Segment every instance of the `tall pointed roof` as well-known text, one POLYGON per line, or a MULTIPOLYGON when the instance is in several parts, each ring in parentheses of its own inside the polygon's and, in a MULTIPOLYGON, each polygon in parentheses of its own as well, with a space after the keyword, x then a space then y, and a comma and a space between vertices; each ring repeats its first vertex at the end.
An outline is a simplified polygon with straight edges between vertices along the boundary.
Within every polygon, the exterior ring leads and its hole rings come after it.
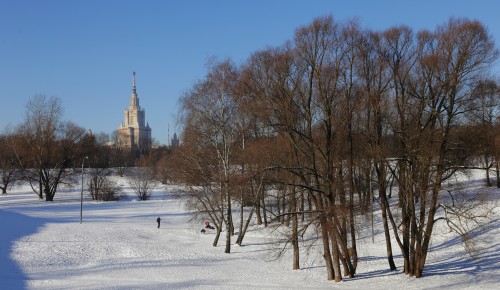
POLYGON ((133 75, 132 86, 132 90, 133 94, 136 94, 136 77, 135 79, 136 74, 134 70, 133 75))
POLYGON ((132 85, 132 93, 130 99, 130 109, 140 109, 139 103, 139 99, 137 95, 136 88, 136 74, 137 73, 133 72, 132 85))

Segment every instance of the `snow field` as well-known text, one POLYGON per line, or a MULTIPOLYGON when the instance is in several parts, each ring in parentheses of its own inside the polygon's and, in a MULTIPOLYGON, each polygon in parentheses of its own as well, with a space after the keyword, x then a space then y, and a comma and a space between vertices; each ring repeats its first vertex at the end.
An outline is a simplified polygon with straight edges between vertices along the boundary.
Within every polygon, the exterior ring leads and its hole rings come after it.
MULTIPOLYGON (((84 199, 83 224, 79 224, 80 192, 62 189, 51 203, 37 200, 26 186, 14 189, 7 195, 0 196, 0 230, 2 237, 0 241, 0 262, 4 270, 0 271, 0 289, 328 289, 332 288, 353 289, 386 289, 394 287, 408 289, 496 289, 500 283, 500 227, 498 222, 500 215, 498 206, 489 225, 478 232, 481 237, 481 259, 473 259, 465 255, 459 238, 441 225, 436 228, 436 237, 433 241, 423 278, 415 279, 401 274, 402 262, 397 245, 393 243, 398 271, 389 272, 385 256, 385 243, 381 231, 379 212, 375 213, 376 241, 372 244, 370 219, 363 216, 359 234, 358 251, 360 255, 357 277, 338 283, 327 281, 319 241, 312 244, 310 239, 305 242, 311 247, 302 247, 300 271, 291 270, 291 250, 282 259, 274 260, 272 249, 278 247, 277 241, 283 238, 271 227, 265 230, 254 224, 245 237, 243 246, 232 245, 231 254, 224 254, 225 233, 223 233, 217 247, 212 246, 214 231, 200 234, 201 224, 190 222, 190 213, 185 210, 180 201, 171 196, 174 187, 158 187, 149 201, 137 201, 125 185, 122 190, 130 197, 116 202, 96 202, 84 199), (160 229, 157 228, 156 219, 159 215, 162 219, 160 229)), ((491 189, 492 201, 497 199, 498 189, 491 189)))

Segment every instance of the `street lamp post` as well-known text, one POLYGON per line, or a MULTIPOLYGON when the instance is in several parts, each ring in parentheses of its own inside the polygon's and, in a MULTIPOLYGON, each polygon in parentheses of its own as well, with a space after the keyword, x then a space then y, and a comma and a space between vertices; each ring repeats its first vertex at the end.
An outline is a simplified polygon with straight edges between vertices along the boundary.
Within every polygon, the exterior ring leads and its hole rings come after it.
POLYGON ((84 163, 85 159, 88 159, 88 156, 85 156, 82 161, 82 171, 81 176, 82 176, 81 193, 80 211, 80 224, 82 224, 83 210, 83 195, 84 171, 84 163))

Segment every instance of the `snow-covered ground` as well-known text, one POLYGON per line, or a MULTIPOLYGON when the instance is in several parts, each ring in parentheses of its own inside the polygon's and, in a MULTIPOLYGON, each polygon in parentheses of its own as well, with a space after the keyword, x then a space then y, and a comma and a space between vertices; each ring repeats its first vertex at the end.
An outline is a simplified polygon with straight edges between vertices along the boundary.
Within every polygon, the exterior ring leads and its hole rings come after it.
MULTIPOLYGON (((0 289, 328 289, 332 288, 353 289, 434 289, 438 288, 459 289, 500 289, 500 211, 497 207, 489 224, 476 234, 481 238, 482 254, 479 259, 473 259, 465 254, 458 237, 441 226, 436 227, 436 234, 424 273, 425 277, 420 279, 411 278, 401 273, 402 261, 400 254, 395 258, 399 271, 389 272, 385 256, 385 244, 381 232, 377 231, 373 244, 369 219, 359 221, 367 226, 360 230, 359 254, 360 258, 356 277, 339 283, 327 281, 319 244, 311 246, 301 255, 301 270, 293 271, 289 252, 282 259, 271 259, 275 255, 272 251, 279 239, 278 231, 264 230, 254 224, 246 236, 242 247, 234 245, 230 254, 224 254, 224 234, 216 248, 212 246, 214 232, 200 234, 201 224, 190 222, 190 213, 171 194, 176 188, 161 186, 157 188, 149 201, 137 201, 127 187, 125 180, 118 180, 129 197, 117 202, 94 202, 86 198, 84 202, 83 223, 80 225, 80 190, 61 189, 56 195, 54 202, 39 201, 27 186, 13 188, 9 194, 0 196, 0 289), (162 219, 160 229, 157 228, 156 219, 159 215, 162 219)), ((500 189, 490 188, 488 203, 500 198, 500 189)), ((375 214, 375 222, 379 221, 379 210, 375 214)), ((394 253, 400 252, 394 243, 394 253)))

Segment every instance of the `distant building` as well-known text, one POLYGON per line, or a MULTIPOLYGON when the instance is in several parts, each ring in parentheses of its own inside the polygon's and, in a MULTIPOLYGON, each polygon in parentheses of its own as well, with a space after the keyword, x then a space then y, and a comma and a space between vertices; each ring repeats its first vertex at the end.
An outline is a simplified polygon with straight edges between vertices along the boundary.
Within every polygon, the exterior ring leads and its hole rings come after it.
POLYGON ((176 134, 177 133, 174 133, 173 138, 171 140, 171 147, 175 147, 179 145, 179 140, 176 134))
POLYGON ((128 108, 124 110, 124 122, 122 122, 118 130, 118 146, 129 148, 139 155, 148 154, 151 149, 152 144, 151 131, 149 124, 145 122, 145 110, 140 107, 139 100, 136 90, 136 85, 135 72, 133 72, 132 87, 132 93, 130 97, 130 103, 128 108))

